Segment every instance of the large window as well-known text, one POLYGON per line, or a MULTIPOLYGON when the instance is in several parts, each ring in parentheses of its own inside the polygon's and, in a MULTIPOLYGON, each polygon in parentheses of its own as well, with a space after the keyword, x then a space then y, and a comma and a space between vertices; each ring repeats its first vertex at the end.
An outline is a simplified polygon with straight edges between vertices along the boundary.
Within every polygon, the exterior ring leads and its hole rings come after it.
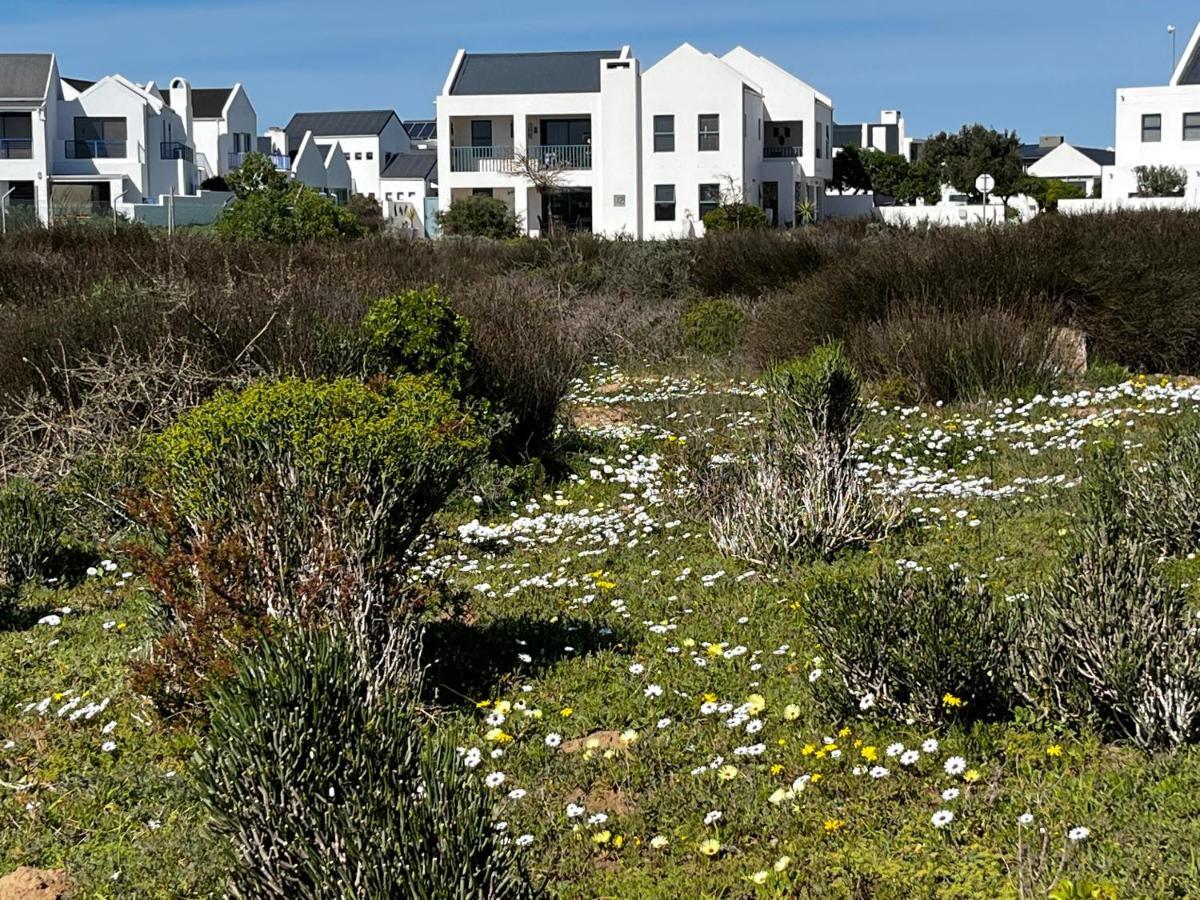
POLYGON ((1185 113, 1183 117, 1183 139, 1186 141, 1200 141, 1200 112, 1194 112, 1192 113, 1185 113))
POLYGON ((656 221, 675 221, 675 185, 655 185, 655 192, 654 215, 656 221))
POLYGON ((720 205, 720 188, 719 184, 701 184, 699 187, 699 200, 698 204, 699 214, 701 222, 707 213, 716 210, 720 205))
POLYGON ((32 119, 30 113, 0 113, 0 159, 32 159, 32 119))
POLYGON ((719 114, 700 114, 698 118, 698 151, 719 151, 720 147, 719 134, 719 114))
POLYGON ((488 147, 492 145, 492 124, 491 120, 472 120, 471 125, 471 145, 474 147, 488 147))
POLYGON ((654 152, 671 152, 675 150, 674 115, 656 115, 653 120, 654 128, 654 152))
POLYGON ((74 140, 67 143, 67 158, 89 159, 96 158, 124 158, 126 154, 127 126, 125 119, 116 117, 75 117, 74 122, 74 140))
POLYGON ((1162 116, 1159 114, 1147 114, 1142 116, 1142 142, 1161 142, 1162 132, 1162 116))

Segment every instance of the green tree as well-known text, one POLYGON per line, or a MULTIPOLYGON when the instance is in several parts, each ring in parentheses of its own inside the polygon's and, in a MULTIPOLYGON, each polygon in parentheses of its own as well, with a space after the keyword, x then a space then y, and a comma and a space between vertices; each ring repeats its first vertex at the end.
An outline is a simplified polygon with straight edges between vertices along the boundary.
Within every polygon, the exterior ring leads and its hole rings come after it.
POLYGON ((264 240, 288 244, 314 241, 339 240, 361 236, 363 230, 353 213, 307 186, 291 182, 262 154, 250 153, 239 168, 229 174, 227 181, 235 194, 235 199, 218 220, 215 229, 223 237, 235 240, 264 240))
POLYGON ((833 175, 831 183, 834 188, 843 193, 849 191, 858 193, 871 190, 872 185, 870 175, 863 159, 863 155, 859 148, 854 146, 846 146, 833 158, 833 175))
POLYGON ((922 151, 922 158, 931 168, 941 181, 977 200, 983 199, 974 184, 981 174, 990 174, 995 180, 994 194, 1006 202, 1017 193, 1017 186, 1024 175, 1024 168, 1019 152, 1020 140, 1015 132, 1006 131, 1000 132, 977 123, 963 126, 958 133, 941 132, 929 139, 922 151))
POLYGON ((862 162, 868 174, 870 188, 877 194, 899 199, 904 192, 904 186, 909 176, 910 166, 907 160, 901 155, 888 153, 874 149, 868 149, 861 152, 862 162))
POLYGON ((377 233, 382 229, 384 222, 384 215, 379 201, 373 197, 360 194, 354 194, 347 205, 348 209, 365 232, 370 233, 377 233))
POLYGON ((1043 178, 1027 175, 1018 181, 1016 188, 1016 193, 1023 194, 1032 198, 1038 203, 1039 209, 1044 211, 1057 209, 1058 201, 1065 199, 1082 199, 1086 192, 1078 185, 1065 182, 1059 179, 1043 178))
POLYGON ((519 232, 517 219, 504 202, 488 195, 470 195, 453 201, 449 209, 438 213, 437 219, 443 233, 452 236, 464 236, 500 239, 515 238, 519 232))
POLYGON ((910 204, 915 203, 918 199, 922 199, 927 203, 937 203, 941 196, 941 183, 937 173, 922 157, 910 165, 905 180, 901 183, 896 198, 898 202, 910 204))

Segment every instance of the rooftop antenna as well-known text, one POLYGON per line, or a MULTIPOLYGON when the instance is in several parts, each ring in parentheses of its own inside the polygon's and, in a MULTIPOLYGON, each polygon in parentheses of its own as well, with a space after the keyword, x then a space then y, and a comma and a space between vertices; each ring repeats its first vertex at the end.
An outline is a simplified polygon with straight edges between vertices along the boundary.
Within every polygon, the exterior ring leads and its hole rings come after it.
POLYGON ((1173 74, 1177 64, 1176 39, 1177 28, 1174 24, 1167 25, 1167 31, 1171 39, 1171 74, 1173 74))

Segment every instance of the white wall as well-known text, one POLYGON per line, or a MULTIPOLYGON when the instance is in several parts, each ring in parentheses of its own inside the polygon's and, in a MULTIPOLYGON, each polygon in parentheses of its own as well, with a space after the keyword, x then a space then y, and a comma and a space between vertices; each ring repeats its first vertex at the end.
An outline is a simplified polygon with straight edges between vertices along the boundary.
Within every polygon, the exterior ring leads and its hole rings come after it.
POLYGON ((758 127, 744 99, 744 77, 726 63, 685 43, 642 74, 643 186, 644 236, 648 238, 683 237, 693 228, 697 235, 703 232, 698 206, 700 184, 720 184, 724 190, 730 177, 752 202, 757 202, 757 183, 746 184, 745 148, 758 127), (720 146, 718 151, 698 151, 698 118, 700 114, 719 114, 720 146), (653 119, 657 115, 674 115, 675 151, 655 152, 653 119), (675 219, 668 221, 655 221, 655 186, 666 184, 675 185, 675 219))
POLYGON ((1063 200, 1058 202, 1058 212, 1067 215, 1082 215, 1123 210, 1200 210, 1200 198, 1190 197, 1156 198, 1142 197, 1122 197, 1118 198, 1063 200))
POLYGON ((392 178, 382 178, 381 183, 381 204, 384 214, 390 225, 404 231, 411 231, 415 237, 424 236, 425 222, 425 199, 428 190, 425 180, 421 178, 406 179, 392 178), (412 211, 411 219, 407 214, 408 210, 412 211))
POLYGON ((248 134, 251 140, 251 150, 255 149, 253 143, 258 131, 256 112, 243 87, 239 84, 232 89, 230 98, 227 102, 222 117, 209 119, 193 119, 193 139, 197 156, 197 165, 201 162, 199 155, 203 154, 208 170, 207 174, 225 175, 231 171, 230 154, 235 152, 232 134, 248 134))
POLYGON ((606 60, 601 63, 601 86, 599 115, 593 121, 594 166, 599 166, 593 198, 593 227, 596 232, 614 236, 622 234, 640 238, 642 234, 642 166, 643 144, 639 124, 642 103, 640 65, 636 59, 606 60))
MULTIPOLYGON (((1190 182, 1195 182, 1200 175, 1200 140, 1183 141, 1183 114, 1200 112, 1200 85, 1139 88, 1120 88, 1116 94, 1116 164, 1112 181, 1113 197, 1128 197, 1137 191, 1135 168, 1139 166, 1167 165, 1188 170, 1190 182), (1142 115, 1157 114, 1162 116, 1161 142, 1142 142, 1142 115)), ((1197 185, 1189 183, 1189 188, 1196 189, 1197 185)))

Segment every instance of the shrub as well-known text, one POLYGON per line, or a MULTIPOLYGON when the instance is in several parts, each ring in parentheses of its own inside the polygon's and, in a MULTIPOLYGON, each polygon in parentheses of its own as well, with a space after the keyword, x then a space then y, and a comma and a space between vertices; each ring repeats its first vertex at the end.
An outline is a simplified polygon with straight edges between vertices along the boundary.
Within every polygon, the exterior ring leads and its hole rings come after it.
POLYGON ((406 291, 379 298, 370 303, 362 326, 375 363, 390 372, 419 374, 432 373, 453 389, 462 385, 469 373, 468 344, 469 328, 467 322, 455 312, 435 285, 423 289, 406 291))
POLYGON ((1137 196, 1148 197, 1166 197, 1183 196, 1189 178, 1185 168, 1161 165, 1135 167, 1134 171, 1137 181, 1137 196))
POLYGON ((1015 613, 1009 641, 1012 682, 1022 698, 1041 716, 1067 725, 1096 727, 1107 735, 1127 737, 1144 748, 1171 747, 1200 739, 1200 622, 1184 590, 1168 582, 1155 568, 1150 547, 1126 535, 1112 535, 1106 527, 1091 527, 1081 536, 1078 545, 1058 576, 1015 613))
POLYGON ((373 234, 379 232, 384 224, 384 215, 379 201, 373 197, 360 194, 352 195, 346 208, 354 217, 360 229, 366 234, 373 234))
POLYGON ((825 558, 882 538, 899 523, 899 514, 891 503, 874 492, 860 472, 852 446, 863 416, 857 380, 838 345, 825 345, 806 358, 771 369, 763 379, 767 390, 767 423, 753 438, 748 458, 711 464, 694 472, 700 498, 706 509, 713 539, 722 552, 760 562, 825 558))
POLYGON ((206 191, 215 191, 228 192, 232 190, 225 178, 221 176, 213 176, 203 180, 200 185, 200 189, 206 191))
POLYGON ((1144 462, 1131 467, 1123 480, 1126 513, 1136 537, 1149 542, 1163 554, 1180 555, 1195 549, 1200 542, 1200 429, 1195 418, 1176 423, 1165 432, 1161 447, 1144 462))
POLYGON ((24 478, 11 478, 0 484, 0 578, 9 592, 14 592, 30 579, 47 573, 59 547, 65 524, 62 512, 56 499, 44 489, 24 478))
POLYGON ((745 230, 765 229, 768 223, 764 210, 752 204, 740 202, 728 202, 706 213, 703 218, 706 234, 745 230))
POLYGON ((694 304, 682 315, 680 323, 685 347, 700 353, 712 356, 729 356, 737 349, 747 318, 745 312, 733 302, 721 299, 711 299, 694 304))
POLYGON ((519 233, 519 222, 503 201, 487 195, 471 195, 453 201, 448 209, 438 212, 438 224, 443 234, 453 236, 479 237, 498 239, 516 238, 519 233))
POLYGON ((236 676, 216 690, 207 744, 201 752, 198 779, 215 831, 231 840, 234 861, 227 888, 237 897, 308 897, 517 898, 536 894, 518 874, 513 851, 493 826, 490 800, 470 779, 444 734, 424 735, 412 692, 375 692, 350 644, 336 631, 285 632, 238 666, 236 676))
POLYGON ((255 384, 240 393, 221 392, 146 443, 146 475, 133 512, 150 531, 151 541, 134 549, 161 598, 170 625, 151 662, 139 667, 139 685, 166 709, 189 709, 211 677, 228 674, 230 654, 253 643, 277 621, 332 622, 374 629, 364 640, 386 641, 393 615, 415 601, 414 590, 400 578, 415 540, 464 472, 485 450, 488 438, 475 417, 430 377, 406 376, 370 388, 349 379, 320 382, 292 379, 255 384))
POLYGON ((260 240, 288 244, 347 239, 361 236, 364 232, 355 214, 309 187, 290 182, 263 154, 250 153, 240 167, 229 174, 227 181, 236 194, 235 200, 222 213, 215 226, 216 232, 224 238, 242 241, 260 240))
POLYGON ((1008 708, 1003 678, 1004 628, 993 598, 982 583, 971 585, 960 575, 915 575, 882 571, 862 585, 843 579, 828 579, 817 586, 806 598, 807 617, 822 654, 823 675, 815 683, 816 698, 832 714, 843 718, 868 711, 901 721, 913 720, 925 726, 950 719, 986 719, 1002 714, 1008 708))
POLYGON ((753 230, 711 234, 700 241, 683 242, 694 247, 689 284, 707 296, 741 296, 752 297, 766 290, 779 287, 817 270, 827 261, 827 251, 815 231, 806 229, 799 231, 753 230))
POLYGON ((472 290, 461 292, 454 303, 470 324, 470 356, 477 381, 474 390, 493 404, 507 419, 494 444, 496 455, 506 462, 523 462, 550 449, 563 404, 588 355, 575 320, 580 311, 559 294, 525 278, 505 276, 472 290))

